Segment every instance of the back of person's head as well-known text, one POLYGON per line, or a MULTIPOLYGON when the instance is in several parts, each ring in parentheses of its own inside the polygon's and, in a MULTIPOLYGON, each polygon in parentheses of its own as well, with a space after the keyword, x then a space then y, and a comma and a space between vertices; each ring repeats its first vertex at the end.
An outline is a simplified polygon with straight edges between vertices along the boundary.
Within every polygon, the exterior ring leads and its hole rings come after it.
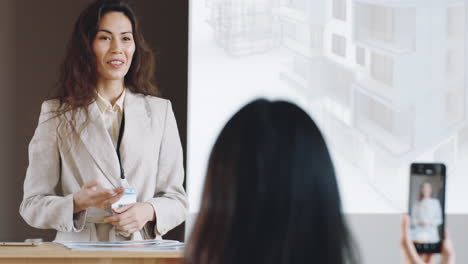
POLYGON ((285 102, 270 102, 266 100, 257 100, 244 107, 230 119, 221 132, 215 143, 210 156, 200 211, 186 250, 186 263, 202 264, 213 263, 221 264, 268 263, 296 264, 301 263, 325 263, 329 264, 353 262, 354 254, 351 244, 351 238, 342 215, 339 194, 333 166, 327 147, 319 130, 311 118, 298 106, 285 102))

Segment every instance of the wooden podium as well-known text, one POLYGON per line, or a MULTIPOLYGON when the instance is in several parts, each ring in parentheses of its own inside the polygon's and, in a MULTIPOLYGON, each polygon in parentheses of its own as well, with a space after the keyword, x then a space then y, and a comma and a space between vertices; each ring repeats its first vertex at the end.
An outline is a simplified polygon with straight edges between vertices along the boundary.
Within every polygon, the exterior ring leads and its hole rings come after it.
POLYGON ((152 252, 144 251, 140 252, 112 251, 80 251, 70 250, 60 244, 50 242, 46 242, 38 246, 0 246, 0 264, 60 264, 64 263, 69 264, 121 264, 125 263, 136 264, 178 264, 183 263, 183 251, 156 251, 152 252))

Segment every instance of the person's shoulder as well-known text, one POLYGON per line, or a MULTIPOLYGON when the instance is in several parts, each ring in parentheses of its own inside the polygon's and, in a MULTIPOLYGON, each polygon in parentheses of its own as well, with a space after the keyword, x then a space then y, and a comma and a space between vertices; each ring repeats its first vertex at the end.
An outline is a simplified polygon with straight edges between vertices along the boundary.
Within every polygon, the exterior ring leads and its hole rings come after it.
POLYGON ((136 95, 140 97, 144 100, 151 104, 160 105, 165 105, 170 102, 169 101, 169 100, 159 97, 150 95, 136 94, 136 95))
POLYGON ((60 106, 60 101, 57 99, 52 99, 44 101, 43 102, 41 108, 41 112, 44 113, 53 112, 58 110, 60 106))
POLYGON ((42 102, 40 114, 39 119, 39 124, 41 124, 47 121, 56 120, 60 115, 60 109, 61 105, 59 100, 57 99, 51 99, 42 102))
POLYGON ((165 109, 169 106, 171 105, 170 100, 159 97, 150 95, 146 95, 138 93, 132 93, 133 97, 134 96, 140 101, 149 107, 154 110, 160 110, 165 109))

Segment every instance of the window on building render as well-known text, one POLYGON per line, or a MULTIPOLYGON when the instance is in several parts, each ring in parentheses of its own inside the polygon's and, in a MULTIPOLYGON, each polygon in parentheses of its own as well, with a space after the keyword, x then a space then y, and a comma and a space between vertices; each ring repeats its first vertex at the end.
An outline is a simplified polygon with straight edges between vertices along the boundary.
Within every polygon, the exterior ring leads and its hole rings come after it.
POLYGON ((361 47, 356 47, 356 62, 358 65, 365 66, 365 49, 361 47))
POLYGON ((381 41, 393 41, 394 37, 394 9, 386 7, 375 6, 370 8, 370 21, 371 37, 381 41))
POLYGON ((393 85, 393 71, 394 73, 393 65, 393 61, 392 59, 379 54, 373 53, 371 55, 371 70, 370 68, 372 78, 392 87, 393 85))
POLYGON ((463 38, 463 37, 465 30, 465 8, 462 7, 464 6, 460 6, 456 5, 458 6, 453 6, 448 8, 447 11, 447 36, 450 38, 463 38))
POLYGON ((334 18, 344 21, 346 21, 346 0, 333 0, 332 5, 332 14, 334 18))
POLYGON ((346 57, 346 38, 342 36, 336 34, 332 34, 332 52, 337 55, 343 57, 343 58, 346 57))

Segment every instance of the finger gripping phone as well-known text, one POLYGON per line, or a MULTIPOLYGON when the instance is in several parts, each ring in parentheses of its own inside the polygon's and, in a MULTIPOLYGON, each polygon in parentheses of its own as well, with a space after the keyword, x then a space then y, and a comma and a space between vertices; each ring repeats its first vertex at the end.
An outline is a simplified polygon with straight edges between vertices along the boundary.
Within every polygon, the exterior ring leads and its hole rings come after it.
POLYGON ((415 245, 416 249, 419 253, 440 253, 442 242, 444 238, 445 222, 445 197, 446 175, 446 168, 444 164, 438 163, 412 163, 410 170, 409 214, 411 220, 410 235, 415 245))

